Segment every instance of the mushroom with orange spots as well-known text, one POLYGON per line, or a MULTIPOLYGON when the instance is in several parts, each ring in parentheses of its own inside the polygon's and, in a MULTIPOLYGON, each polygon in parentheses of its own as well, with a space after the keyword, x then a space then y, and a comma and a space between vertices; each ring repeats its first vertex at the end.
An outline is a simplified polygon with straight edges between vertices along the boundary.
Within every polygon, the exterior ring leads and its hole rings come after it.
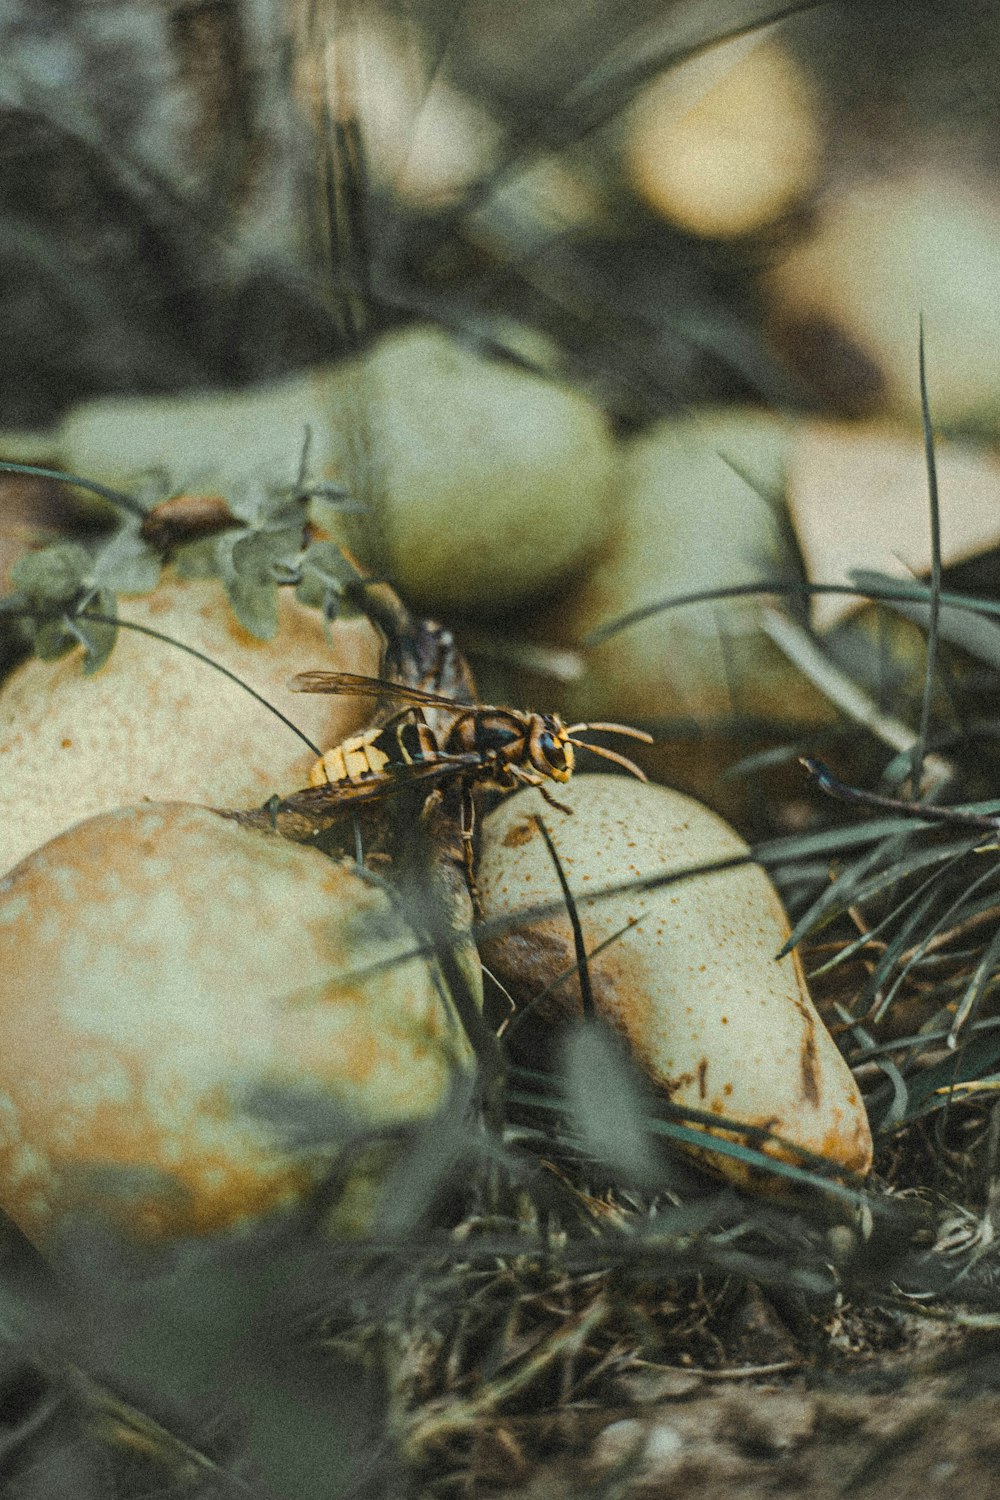
POLYGON ((292 693, 288 680, 305 665, 377 673, 383 652, 382 636, 366 618, 334 620, 325 631, 322 615, 281 591, 278 633, 268 642, 252 637, 231 612, 219 579, 186 579, 168 575, 152 593, 119 601, 119 616, 139 629, 122 628, 110 659, 92 676, 84 675, 82 646, 53 662, 32 657, 20 664, 0 688, 0 875, 78 820, 149 797, 158 800, 180 799, 226 807, 260 804, 274 794, 287 795, 304 785, 315 756, 311 743, 326 748, 361 727, 368 709, 354 700, 333 696, 309 699, 292 693), (176 639, 233 673, 292 720, 309 739, 305 742, 238 684, 168 641, 141 633, 145 628, 176 639))
MULTIPOLYGON (((561 899, 557 873, 534 816, 542 814, 580 911, 596 1013, 620 1032, 642 1070, 672 1103, 774 1133, 761 1148, 774 1157, 799 1162, 799 1151, 817 1154, 843 1173, 866 1173, 872 1161, 872 1140, 864 1105, 849 1068, 812 1003, 796 954, 777 957, 789 934, 788 922, 778 896, 764 870, 749 864, 596 901, 589 892, 627 880, 626 870, 642 877, 745 856, 748 848, 733 830, 709 809, 672 789, 613 776, 582 775, 559 792, 574 816, 547 809, 534 788, 507 799, 484 820, 478 882, 486 918, 509 920, 519 911, 552 903, 555 913, 500 934, 483 946, 483 962, 519 1002, 529 1002, 550 986, 541 1013, 556 1024, 579 1011, 581 1005, 572 932, 561 899)), ((749 1175, 741 1161, 709 1152, 712 1166, 744 1183, 749 1175)))
MULTIPOLYGON (((108 1213, 127 1231, 154 1238, 232 1228, 297 1204, 348 1142, 431 1117, 472 1065, 470 1052, 433 966, 410 955, 416 936, 383 886, 315 850, 245 828, 205 808, 178 803, 149 803, 90 818, 33 852, 0 885, 0 1205, 32 1239, 43 1244, 73 1210, 108 1213), (400 956, 367 978, 361 971, 400 956)), ((332 1227, 348 1233, 368 1229, 380 1179, 371 1170, 350 1176, 332 1227)), ((479 986, 478 961, 465 952, 470 988, 479 986)))

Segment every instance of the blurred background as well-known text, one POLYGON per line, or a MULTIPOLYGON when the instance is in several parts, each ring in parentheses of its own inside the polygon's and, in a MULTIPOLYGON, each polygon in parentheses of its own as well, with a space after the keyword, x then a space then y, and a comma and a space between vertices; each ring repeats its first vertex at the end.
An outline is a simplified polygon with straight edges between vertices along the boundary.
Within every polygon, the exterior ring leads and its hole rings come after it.
MULTIPOLYGON (((344 337, 333 294, 352 276, 376 325, 428 314, 544 363, 546 350, 525 331, 549 337, 622 422, 640 422, 683 403, 743 399, 856 413, 877 409, 893 379, 837 299, 854 247, 845 242, 823 252, 838 263, 807 307, 797 256, 827 230, 830 205, 874 182, 887 219, 903 183, 965 184, 961 208, 934 196, 913 233, 946 234, 960 209, 988 233, 994 206, 1000 19, 991 3, 834 3, 785 7, 748 0, 487 3, 329 4, 314 0, 10 0, 0 17, 0 315, 0 426, 42 429, 73 403, 94 394, 244 384, 338 353, 344 337), (359 121, 368 164, 360 182, 366 241, 334 245, 332 284, 323 191, 323 110, 359 121), (730 34, 732 45, 705 53, 705 43, 730 34), (785 17, 764 31, 746 31, 775 14, 785 17)), ((980 320, 994 287, 974 288, 980 320)))

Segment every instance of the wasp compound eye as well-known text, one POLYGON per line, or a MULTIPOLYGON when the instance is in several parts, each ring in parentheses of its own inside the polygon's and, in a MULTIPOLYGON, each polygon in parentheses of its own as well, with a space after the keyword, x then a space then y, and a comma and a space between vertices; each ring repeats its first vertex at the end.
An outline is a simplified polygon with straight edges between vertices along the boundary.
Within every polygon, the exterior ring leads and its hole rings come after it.
POLYGON ((565 744, 559 740, 550 731, 545 731, 539 738, 539 747, 543 756, 552 767, 558 770, 565 770, 568 765, 565 744))

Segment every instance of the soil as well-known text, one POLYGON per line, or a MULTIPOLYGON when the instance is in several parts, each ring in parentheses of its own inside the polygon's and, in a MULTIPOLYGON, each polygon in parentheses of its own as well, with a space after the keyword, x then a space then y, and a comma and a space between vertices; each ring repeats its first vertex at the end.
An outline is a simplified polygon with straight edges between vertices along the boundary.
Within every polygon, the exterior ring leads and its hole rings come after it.
POLYGON ((879 1495, 879 1500, 918 1500, 954 1492, 970 1500, 995 1494, 1000 1475, 1000 1351, 995 1334, 986 1346, 978 1334, 961 1335, 934 1324, 915 1333, 921 1352, 871 1362, 863 1359, 832 1379, 808 1370, 770 1377, 742 1378, 739 1370, 700 1373, 676 1370, 650 1378, 649 1392, 661 1387, 653 1400, 610 1406, 574 1408, 555 1416, 529 1416, 482 1425, 470 1444, 466 1464, 423 1492, 427 1495, 491 1496, 493 1500, 573 1500, 585 1494, 613 1500, 752 1500, 783 1495, 807 1495, 822 1500, 879 1495))

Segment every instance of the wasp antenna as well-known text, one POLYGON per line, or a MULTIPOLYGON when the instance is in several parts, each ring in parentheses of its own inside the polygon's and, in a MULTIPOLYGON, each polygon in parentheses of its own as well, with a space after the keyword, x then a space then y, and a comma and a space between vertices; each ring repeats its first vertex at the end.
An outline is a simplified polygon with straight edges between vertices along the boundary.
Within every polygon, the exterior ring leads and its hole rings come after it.
POLYGON ((648 777, 639 766, 624 756, 608 748, 570 738, 568 742, 609 760, 623 767, 641 781, 648 782, 648 777))
POLYGON ((572 735, 588 730, 606 731, 624 735, 649 744, 655 743, 653 736, 647 732, 633 727, 615 723, 594 722, 580 723, 569 726, 567 732, 572 735))

